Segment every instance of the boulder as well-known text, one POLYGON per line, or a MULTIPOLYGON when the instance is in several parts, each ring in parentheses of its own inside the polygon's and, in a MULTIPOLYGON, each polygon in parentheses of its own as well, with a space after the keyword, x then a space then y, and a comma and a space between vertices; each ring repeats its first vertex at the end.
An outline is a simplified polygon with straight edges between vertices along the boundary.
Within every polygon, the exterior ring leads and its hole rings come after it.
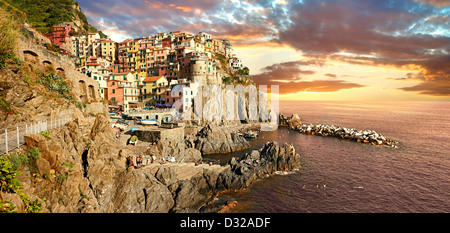
POLYGON ((239 162, 234 158, 231 159, 229 163, 230 167, 222 172, 219 176, 217 182, 217 190, 236 189, 242 189, 247 188, 256 181, 268 175, 274 174, 277 171, 292 171, 300 168, 300 155, 297 154, 292 144, 285 143, 284 145, 280 147, 277 142, 267 142, 264 147, 258 150, 253 150, 251 153, 247 153, 239 162))
POLYGON ((228 153, 244 149, 251 147, 250 146, 249 142, 243 137, 235 133, 230 132, 220 127, 218 127, 210 123, 209 123, 198 132, 194 137, 190 136, 186 136, 186 145, 193 146, 204 154, 223 153, 228 153))

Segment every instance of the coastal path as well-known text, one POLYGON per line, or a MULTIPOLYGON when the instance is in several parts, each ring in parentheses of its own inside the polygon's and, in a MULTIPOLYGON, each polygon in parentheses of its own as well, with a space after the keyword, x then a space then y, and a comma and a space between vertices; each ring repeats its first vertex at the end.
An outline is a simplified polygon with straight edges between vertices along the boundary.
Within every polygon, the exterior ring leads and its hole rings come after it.
POLYGON ((67 122, 71 121, 73 117, 70 115, 62 115, 64 116, 46 118, 37 121, 31 122, 0 129, 0 155, 6 154, 15 149, 25 144, 25 136, 32 134, 40 134, 44 131, 46 131, 64 126, 67 122))

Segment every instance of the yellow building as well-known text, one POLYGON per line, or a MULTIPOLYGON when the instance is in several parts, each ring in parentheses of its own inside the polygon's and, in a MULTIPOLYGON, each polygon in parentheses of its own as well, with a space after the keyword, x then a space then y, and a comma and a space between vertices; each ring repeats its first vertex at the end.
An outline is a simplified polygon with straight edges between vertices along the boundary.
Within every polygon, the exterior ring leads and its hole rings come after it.
POLYGON ((100 50, 100 54, 97 55, 100 56, 104 58, 106 60, 112 63, 117 59, 117 43, 111 40, 105 39, 99 41, 100 45, 99 44, 100 50))
POLYGON ((152 102, 159 103, 163 102, 165 90, 168 86, 168 80, 164 77, 166 76, 149 76, 151 77, 146 77, 143 81, 143 86, 142 86, 140 99, 144 102, 152 102))

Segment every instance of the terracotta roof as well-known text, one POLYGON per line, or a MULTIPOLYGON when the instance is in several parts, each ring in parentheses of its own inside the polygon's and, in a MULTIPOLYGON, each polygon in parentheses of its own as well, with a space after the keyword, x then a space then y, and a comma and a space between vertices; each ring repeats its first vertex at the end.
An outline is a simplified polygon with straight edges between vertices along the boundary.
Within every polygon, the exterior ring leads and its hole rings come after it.
POLYGON ((154 82, 158 80, 163 77, 165 76, 149 76, 151 77, 147 77, 142 81, 145 82, 154 82))

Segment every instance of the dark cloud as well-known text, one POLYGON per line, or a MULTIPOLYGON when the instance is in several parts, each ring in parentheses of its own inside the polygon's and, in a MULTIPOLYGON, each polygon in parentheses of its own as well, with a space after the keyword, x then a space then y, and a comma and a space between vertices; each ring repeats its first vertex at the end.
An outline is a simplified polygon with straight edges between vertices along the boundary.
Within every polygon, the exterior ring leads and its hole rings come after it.
POLYGON ((267 85, 270 90, 270 85, 278 85, 280 94, 285 94, 296 93, 305 91, 316 92, 334 92, 342 89, 346 89, 363 87, 363 85, 348 82, 341 80, 324 80, 302 81, 302 77, 306 75, 311 75, 316 72, 309 70, 303 70, 300 66, 321 66, 325 65, 325 62, 320 60, 300 60, 302 61, 297 61, 278 63, 262 68, 263 72, 257 75, 253 75, 253 79, 257 85, 267 85))
POLYGON ((279 81, 265 80, 261 82, 259 80, 255 80, 257 85, 267 85, 270 91, 270 85, 279 85, 279 94, 289 94, 301 92, 335 92, 344 89, 348 89, 364 87, 364 85, 353 83, 348 82, 343 80, 324 80, 302 81, 280 82, 279 81))
POLYGON ((450 80, 444 79, 438 79, 430 81, 424 82, 423 82, 414 86, 399 88, 401 90, 406 91, 417 92, 418 94, 436 96, 450 96, 450 80))
POLYGON ((257 82, 263 80, 269 80, 276 81, 274 80, 283 81, 291 81, 300 80, 303 75, 311 75, 316 72, 309 70, 304 70, 300 67, 303 66, 314 65, 323 66, 326 62, 319 60, 301 60, 299 61, 286 62, 280 63, 276 63, 262 68, 263 73, 258 75, 253 76, 256 83, 257 82))

